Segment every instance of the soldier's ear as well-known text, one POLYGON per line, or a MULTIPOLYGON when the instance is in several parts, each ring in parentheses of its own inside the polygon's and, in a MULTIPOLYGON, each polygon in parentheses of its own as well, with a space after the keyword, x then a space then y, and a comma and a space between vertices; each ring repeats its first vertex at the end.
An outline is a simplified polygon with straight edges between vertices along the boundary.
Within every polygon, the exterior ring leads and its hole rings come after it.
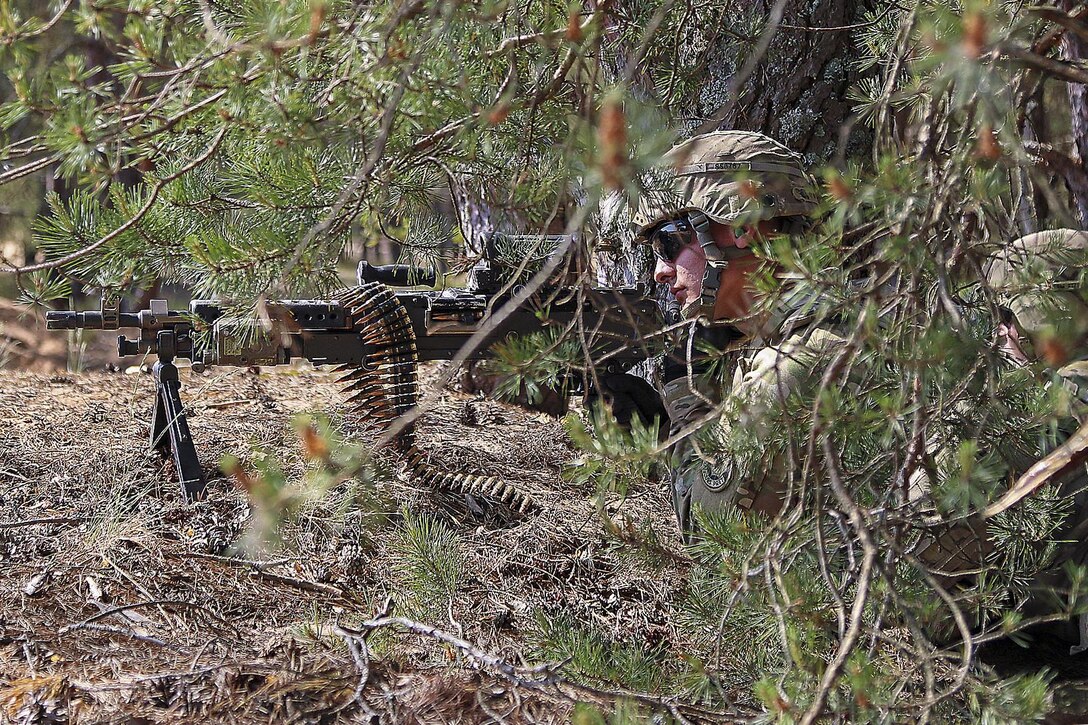
POLYGON ((996 331, 998 335, 1015 341, 1020 339, 1022 335, 1021 331, 1017 324, 1015 316, 1009 308, 999 307, 998 310, 999 315, 997 323, 996 331))

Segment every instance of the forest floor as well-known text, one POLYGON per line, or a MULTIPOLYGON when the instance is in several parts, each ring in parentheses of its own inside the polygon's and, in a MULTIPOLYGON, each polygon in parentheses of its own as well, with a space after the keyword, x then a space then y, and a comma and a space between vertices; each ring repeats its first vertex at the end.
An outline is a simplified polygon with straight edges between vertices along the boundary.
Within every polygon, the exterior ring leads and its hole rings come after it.
MULTIPOLYGON (((313 370, 251 371, 232 369, 199 375, 183 370, 183 396, 209 485, 207 501, 185 504, 170 463, 146 451, 154 386, 148 374, 132 370, 78 374, 0 372, 0 625, 0 722, 191 722, 196 716, 218 722, 377 722, 377 713, 395 722, 569 721, 577 701, 606 705, 622 694, 605 680, 597 687, 574 684, 549 665, 579 666, 576 642, 564 650, 562 633, 591 631, 613 645, 626 682, 640 681, 652 692, 654 668, 686 651, 682 630, 669 616, 683 596, 683 567, 665 487, 651 484, 607 505, 610 515, 653 527, 667 546, 676 546, 677 562, 652 569, 640 563, 602 523, 593 491, 571 484, 562 473, 577 458, 559 419, 423 384, 426 412, 417 427, 419 442, 441 468, 498 476, 532 495, 539 508, 528 516, 435 493, 398 474, 341 484, 291 513, 280 528, 281 539, 258 550, 245 534, 252 513, 248 498, 216 465, 228 453, 252 467, 264 458, 278 460, 288 481, 300 481, 309 464, 292 420, 300 413, 323 411, 356 441, 374 441, 376 432, 336 414, 343 398, 331 374, 313 370)), ((673 704, 642 696, 640 708, 668 712, 673 704)))
MULTIPOLYGON (((137 368, 80 374, 0 371, 0 722, 409 722, 604 722, 576 716, 581 703, 610 712, 618 703, 686 722, 731 722, 759 715, 746 676, 722 685, 734 709, 718 714, 654 695, 666 672, 674 679, 700 647, 683 617, 688 573, 664 484, 646 481, 622 499, 609 497, 601 515, 596 490, 567 476, 579 457, 558 418, 435 386, 438 366, 423 367, 423 414, 416 436, 435 467, 498 477, 534 498, 537 507, 528 514, 428 489, 406 476, 391 452, 385 473, 349 480, 299 503, 279 524, 276 542, 253 537, 263 511, 218 464, 235 455, 252 475, 274 461, 290 487, 304 487, 315 467, 296 423, 300 415, 323 412, 348 442, 373 449, 379 433, 370 421, 349 419, 334 375, 313 369, 219 369, 199 376, 183 369, 183 397, 209 486, 206 502, 185 504, 171 463, 146 449, 154 389, 151 376, 137 368), (654 532, 660 549, 652 566, 625 535, 627 521, 654 532)), ((1082 722, 1088 669, 1077 661, 1065 673, 1052 723, 1082 722)), ((1010 647, 994 652, 993 666, 1023 672, 1027 662, 1062 670, 1063 654, 1010 647)))

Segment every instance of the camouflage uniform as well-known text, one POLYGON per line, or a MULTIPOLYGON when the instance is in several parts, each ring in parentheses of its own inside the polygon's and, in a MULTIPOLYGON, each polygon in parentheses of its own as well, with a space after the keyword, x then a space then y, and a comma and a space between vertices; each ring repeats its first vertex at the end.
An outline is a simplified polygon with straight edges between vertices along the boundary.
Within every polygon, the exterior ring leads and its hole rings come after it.
MULTIPOLYGON (((1088 289, 1079 278, 1088 249, 1088 233, 1068 229, 1029 235, 1007 244, 991 259, 986 278, 1000 305, 1010 312, 1006 322, 1017 350, 1014 356, 1006 344, 1006 361, 1013 366, 1049 364, 1054 382, 1070 392, 1069 416, 1059 426, 1067 435, 1088 418, 1088 289)), ((909 482, 909 501, 920 505, 921 525, 911 550, 938 583, 970 602, 978 574, 997 562, 990 522, 977 515, 946 521, 927 503, 933 484, 925 467, 919 467, 909 482)), ((1082 465, 1052 484, 1060 498, 1071 502, 1064 524, 1048 538, 1060 544, 1051 559, 1034 575, 1018 607, 1028 617, 1054 612, 1053 592, 1070 588, 1065 564, 1088 565, 1088 467, 1082 465)), ((782 391, 803 392, 803 385, 815 385, 844 339, 818 329, 810 337, 802 355, 791 355, 774 377, 782 391)), ((1072 654, 1088 650, 1088 615, 1082 615, 1077 621, 1049 623, 1044 629, 1078 644, 1071 649, 1072 654)), ((951 633, 949 621, 924 625, 936 641, 951 633)), ((933 442, 927 453, 939 461, 954 456, 955 452, 933 442)), ((764 495, 770 509, 755 504, 751 509, 773 514, 782 500, 764 495)), ((1022 474, 1034 461, 1026 458, 1012 464, 1022 474)), ((734 383, 733 396, 744 392, 744 383, 734 383)), ((763 491, 775 490, 755 477, 763 491)), ((787 398, 776 391, 778 406, 787 398)), ((765 374, 757 385, 767 386, 765 374)), ((780 469, 775 480, 785 480, 780 469)), ((695 467, 693 477, 703 475, 695 467)))
MULTIPOLYGON (((845 344, 844 332, 825 322, 817 326, 806 312, 815 300, 786 298, 763 335, 731 341, 725 367, 733 372, 720 391, 690 386, 696 376, 679 375, 665 385, 665 401, 674 433, 694 426, 719 405, 724 412, 709 435, 708 445, 700 446, 698 437, 683 440, 672 452, 674 506, 681 526, 688 537, 695 528, 692 511, 697 505, 710 512, 730 508, 773 516, 787 499, 790 474, 783 451, 768 451, 763 441, 768 431, 770 413, 783 410, 792 394, 809 401, 828 365, 845 344)), ((1020 343, 1029 362, 1051 355, 1056 380, 1072 394, 1071 415, 1083 422, 1088 419, 1088 289, 1076 279, 1083 267, 1072 263, 1071 256, 1088 254, 1088 233, 1061 230, 1030 235, 1012 242, 996 254, 988 270, 988 280, 1021 335, 1020 343), (1035 274, 1030 283, 1022 281, 1021 270, 1035 274)), ((934 512, 925 517, 928 528, 913 550, 944 585, 967 586, 992 551, 983 520, 969 517, 945 525, 934 512)), ((1088 564, 1088 468, 1059 481, 1059 492, 1073 499, 1072 516, 1055 538, 1072 543, 1061 548, 1053 564, 1037 580, 1039 587, 1060 582, 1061 576, 1053 574, 1065 561, 1088 564)), ((931 487, 926 471, 919 469, 910 480, 910 501, 925 500, 931 487)), ((938 459, 952 451, 929 450, 938 459)))
MULTIPOLYGON (((779 429, 791 404, 810 399, 827 368, 846 344, 843 332, 825 321, 816 323, 810 313, 817 301, 788 294, 772 319, 745 335, 734 329, 723 337, 725 379, 708 387, 690 354, 685 364, 667 366, 664 396, 673 434, 687 433, 672 451, 673 499, 680 526, 689 539, 697 527, 693 512, 736 510, 774 516, 789 497, 794 474, 790 458, 779 429)), ((642 234, 654 234, 655 226, 692 211, 727 225, 800 214, 811 207, 803 187, 804 173, 796 156, 761 135, 727 132, 691 139, 673 148, 668 157, 673 173, 663 188, 642 197, 633 219, 642 234)), ((1076 277, 1085 267, 1068 263, 1069 251, 1088 251, 1088 233, 1063 231, 1026 236, 1002 248, 989 265, 989 280, 1024 339, 1015 364, 1032 364, 1041 357, 1054 367, 1057 381, 1074 393, 1071 414, 1084 420, 1088 404, 1088 292, 1076 277), (1021 270, 1030 268, 1042 274, 1044 286, 1018 284, 1021 270), (1032 351, 1029 336, 1039 349, 1032 351)), ((911 550, 944 586, 966 592, 991 559, 988 523, 977 517, 946 522, 932 511, 911 550)), ((1083 468, 1058 483, 1060 493, 1073 500, 1073 509, 1057 538, 1068 542, 1034 582, 1035 593, 1066 585, 1062 563, 1088 564, 1088 471, 1083 468)), ((714 300, 720 268, 708 254, 703 297, 683 310, 694 330, 715 330, 712 324, 703 327, 714 300)), ((932 483, 921 468, 909 482, 909 498, 922 506, 928 498, 932 483)), ((1033 596, 1024 608, 1027 614, 1045 611, 1046 597, 1033 596)), ((1088 616, 1079 621, 1081 651, 1088 643, 1088 616)), ((928 450, 927 454, 938 459, 952 451, 928 450)), ((701 238, 702 249, 712 254, 716 251, 701 238)), ((1076 632, 1062 632, 1076 641, 1076 632)))
MULTIPOLYGON (((779 508, 786 490, 780 457, 760 455, 761 417, 812 381, 811 371, 818 371, 844 340, 832 331, 816 328, 807 314, 811 300, 787 299, 774 318, 760 326, 762 333, 746 335, 735 329, 707 323, 714 304, 720 270, 727 262, 714 259, 721 251, 702 237, 700 241, 708 260, 700 299, 690 301, 680 313, 693 322, 689 335, 719 338, 714 344, 728 351, 724 368, 731 378, 713 389, 700 388, 699 362, 685 359, 684 351, 673 357, 673 365, 666 364, 664 398, 673 434, 693 427, 721 404, 737 415, 709 416, 715 419, 709 447, 700 446, 700 435, 686 436, 672 451, 673 501, 681 528, 688 537, 694 529, 693 511, 696 506, 710 511, 730 508, 772 514, 779 508)), ((631 219, 641 235, 661 221, 694 212, 720 224, 735 226, 773 219, 787 221, 785 232, 815 209, 811 185, 800 156, 762 134, 739 131, 721 131, 694 137, 678 144, 665 156, 666 167, 654 180, 657 184, 642 195, 631 219)))
MULTIPOLYGON (((829 364, 845 343, 842 332, 826 322, 815 324, 809 312, 818 300, 787 296, 771 320, 760 325, 758 333, 726 335, 725 379, 707 389, 700 387, 697 364, 667 366, 664 396, 673 434, 699 428, 699 421, 710 424, 708 431, 685 437, 672 451, 674 502, 680 525, 688 535, 694 529, 693 510, 737 509, 772 515, 783 506, 791 473, 784 451, 767 450, 767 426, 775 424, 772 413, 780 415, 791 396, 812 392, 829 364)), ((632 220, 641 235, 652 231, 657 223, 690 212, 700 213, 719 223, 732 225, 807 214, 814 208, 807 191, 808 180, 799 157, 762 134, 730 131, 695 137, 676 145, 665 158, 668 165, 654 188, 640 198, 632 220)), ((1041 299, 1039 295, 1008 295, 1009 307, 1026 333, 1049 330, 1058 347, 1073 351, 1088 337, 1088 303, 1080 293, 1061 289, 1041 299)), ((958 573, 979 569, 988 551, 984 524, 968 519, 945 527, 934 514, 928 532, 916 550, 922 560, 954 581, 958 573)), ((991 280, 996 287, 1006 285, 1016 267, 1039 258, 1055 269, 1055 258, 1039 257, 1045 234, 1028 236, 1005 247, 991 266, 991 280)), ((1060 369, 1062 380, 1088 393, 1088 353, 1060 369)), ((715 325, 702 326, 714 302, 705 295, 683 311, 695 329, 714 330, 715 325)), ((1057 254, 1088 246, 1088 234, 1064 231, 1057 236, 1057 254)), ((910 480, 909 495, 915 502, 926 498, 931 485, 921 470, 910 480)), ((718 270, 708 265, 703 285, 716 291, 718 270)))
POLYGON ((710 511, 732 509, 772 516, 778 512, 788 493, 789 470, 784 451, 768 451, 765 440, 773 424, 768 414, 783 410, 789 397, 815 391, 824 370, 846 342, 838 331, 814 324, 805 311, 806 305, 788 302, 779 309, 778 323, 764 326, 771 331, 759 336, 739 338, 728 345, 724 369, 732 372, 719 391, 701 389, 694 375, 683 375, 665 383, 665 401, 673 434, 694 427, 717 407, 725 411, 712 426, 705 448, 694 435, 680 442, 672 451, 673 499, 679 523, 687 539, 695 529, 694 507, 710 511))
POLYGON ((1088 401, 1088 289, 1079 278, 1088 252, 1088 232, 1065 229, 1035 233, 1014 241, 995 254, 987 273, 990 285, 1011 313, 1012 320, 1021 334, 1020 344, 1029 359, 1043 359, 1053 364, 1060 379, 1082 402, 1088 401))
MULTIPOLYGON (((994 256, 987 272, 988 280, 1000 303, 1009 311, 1011 324, 1020 335, 1011 342, 1018 348, 1014 364, 1044 363, 1052 371, 1054 382, 1069 392, 1069 422, 1062 426, 1068 433, 1088 420, 1088 288, 1081 277, 1088 257, 1088 232, 1064 229, 1032 234, 1013 241, 994 256)), ((1063 542, 1050 566, 1036 577, 1032 588, 1039 592, 1067 588, 1069 584, 1065 564, 1088 565, 1088 467, 1081 465, 1056 483, 1060 496, 1073 500, 1070 513, 1063 527, 1055 533, 1055 540, 1063 542)), ((1060 623, 1051 629, 1071 640, 1081 642, 1070 650, 1072 655, 1088 649, 1088 615, 1081 615, 1075 623, 1060 623)), ((1046 613, 1047 602, 1029 602, 1028 614, 1046 613)))

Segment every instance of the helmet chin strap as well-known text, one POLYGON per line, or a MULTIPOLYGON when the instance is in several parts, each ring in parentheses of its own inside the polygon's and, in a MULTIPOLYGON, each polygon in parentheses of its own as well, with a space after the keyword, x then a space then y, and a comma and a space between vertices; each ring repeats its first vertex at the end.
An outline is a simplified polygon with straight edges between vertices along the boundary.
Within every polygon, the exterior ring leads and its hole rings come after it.
POLYGON ((685 317, 692 318, 704 315, 710 323, 714 321, 713 315, 721 280, 721 276, 728 267, 731 261, 747 254, 746 250, 734 246, 723 249, 717 245, 712 235, 710 227, 711 221, 707 215, 700 211, 690 211, 688 217, 695 231, 697 240, 706 258, 706 264, 703 277, 701 295, 697 303, 688 305, 682 310, 685 317))

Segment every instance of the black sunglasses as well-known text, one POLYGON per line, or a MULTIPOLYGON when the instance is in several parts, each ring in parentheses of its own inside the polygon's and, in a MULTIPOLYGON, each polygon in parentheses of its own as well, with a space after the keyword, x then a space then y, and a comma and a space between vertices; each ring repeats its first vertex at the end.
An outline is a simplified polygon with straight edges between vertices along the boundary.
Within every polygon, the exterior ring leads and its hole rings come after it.
POLYGON ((695 229, 686 217, 664 221, 646 235, 655 256, 662 261, 673 262, 679 255, 682 249, 695 239, 695 229))

